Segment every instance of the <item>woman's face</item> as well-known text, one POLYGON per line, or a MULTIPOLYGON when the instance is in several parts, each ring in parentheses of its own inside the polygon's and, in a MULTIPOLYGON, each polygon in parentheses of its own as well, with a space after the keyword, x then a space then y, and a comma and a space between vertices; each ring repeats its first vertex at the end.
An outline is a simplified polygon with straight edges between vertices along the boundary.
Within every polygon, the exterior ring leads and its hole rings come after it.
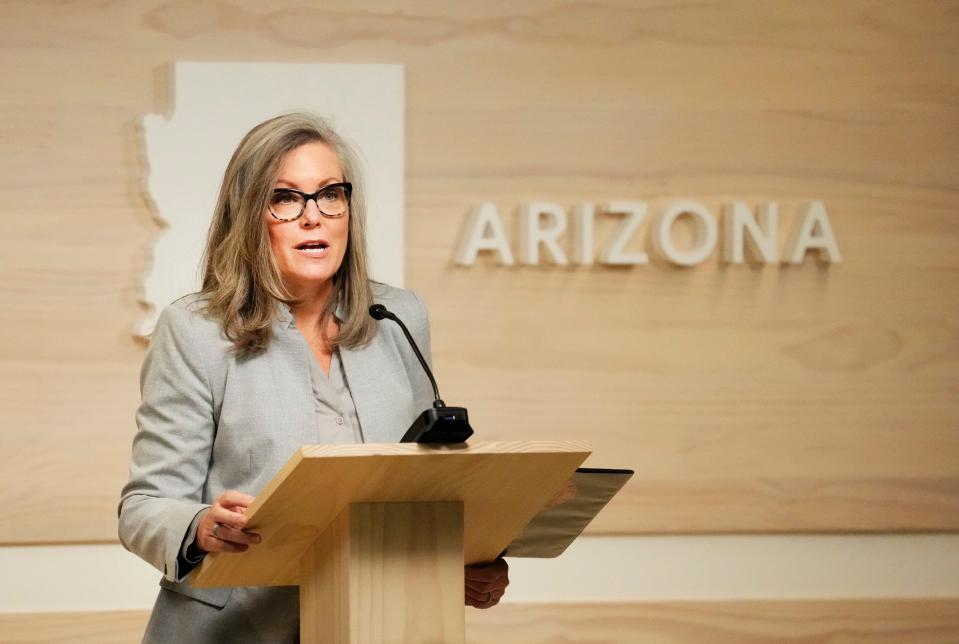
MULTIPOLYGON (((284 283, 294 296, 307 299, 322 295, 332 284, 331 279, 341 265, 347 248, 350 212, 333 219, 322 216, 314 200, 308 200, 302 216, 292 221, 278 221, 267 208, 263 215, 267 221, 272 250, 284 283)), ((323 142, 309 142, 290 151, 282 159, 275 188, 291 188, 310 194, 328 185, 345 181, 337 153, 323 142)))

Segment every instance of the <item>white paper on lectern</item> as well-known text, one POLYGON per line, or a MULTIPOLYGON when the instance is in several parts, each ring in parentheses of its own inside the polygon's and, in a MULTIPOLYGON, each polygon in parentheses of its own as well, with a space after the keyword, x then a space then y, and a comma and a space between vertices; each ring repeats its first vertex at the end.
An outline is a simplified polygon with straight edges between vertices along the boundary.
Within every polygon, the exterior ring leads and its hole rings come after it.
POLYGON ((367 202, 367 240, 373 278, 399 287, 403 285, 404 133, 404 81, 402 65, 332 64, 217 63, 182 62, 174 64, 174 105, 171 117, 147 115, 143 120, 148 166, 148 191, 163 227, 156 236, 152 263, 144 278, 143 299, 150 309, 134 330, 137 335, 150 335, 160 311, 177 298, 198 289, 203 246, 226 164, 243 135, 259 122, 285 112, 307 110, 327 118, 337 131, 358 149, 364 168, 367 202))

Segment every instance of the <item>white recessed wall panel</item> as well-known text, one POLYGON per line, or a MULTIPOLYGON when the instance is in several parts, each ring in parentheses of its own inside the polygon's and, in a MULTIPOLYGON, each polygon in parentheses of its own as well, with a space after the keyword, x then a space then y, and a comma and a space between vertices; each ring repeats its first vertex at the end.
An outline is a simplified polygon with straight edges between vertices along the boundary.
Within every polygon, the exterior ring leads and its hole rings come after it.
POLYGON ((239 141, 254 125, 284 112, 306 110, 323 116, 360 152, 366 183, 369 253, 373 278, 398 286, 403 285, 404 132, 404 77, 401 65, 340 64, 218 63, 181 62, 174 64, 173 107, 171 115, 146 115, 143 122, 147 158, 149 195, 164 226, 153 248, 153 262, 143 284, 143 298, 152 310, 138 326, 137 334, 149 334, 160 311, 171 301, 198 289, 201 255, 224 170, 239 141))

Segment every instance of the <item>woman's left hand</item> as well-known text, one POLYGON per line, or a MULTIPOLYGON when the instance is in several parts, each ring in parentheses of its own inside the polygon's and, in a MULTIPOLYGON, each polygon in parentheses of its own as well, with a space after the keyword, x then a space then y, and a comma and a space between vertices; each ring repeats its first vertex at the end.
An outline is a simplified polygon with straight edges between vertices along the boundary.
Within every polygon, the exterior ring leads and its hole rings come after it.
POLYGON ((498 604, 509 583, 508 574, 508 566, 505 560, 501 557, 490 563, 469 565, 464 568, 465 584, 465 604, 482 609, 489 608, 498 604))

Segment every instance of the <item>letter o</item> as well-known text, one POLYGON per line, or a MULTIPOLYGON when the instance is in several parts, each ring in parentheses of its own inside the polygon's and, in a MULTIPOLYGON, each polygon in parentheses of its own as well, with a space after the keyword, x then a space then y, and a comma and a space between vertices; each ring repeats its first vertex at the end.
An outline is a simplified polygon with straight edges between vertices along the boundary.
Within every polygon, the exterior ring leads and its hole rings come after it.
POLYGON ((718 226, 715 216, 702 204, 692 201, 680 201, 667 204, 653 223, 651 242, 657 253, 667 260, 677 265, 691 266, 701 263, 711 255, 718 243, 718 226), (692 215, 695 229, 694 239, 691 247, 686 250, 677 249, 672 238, 672 228, 677 219, 684 214, 692 215))

